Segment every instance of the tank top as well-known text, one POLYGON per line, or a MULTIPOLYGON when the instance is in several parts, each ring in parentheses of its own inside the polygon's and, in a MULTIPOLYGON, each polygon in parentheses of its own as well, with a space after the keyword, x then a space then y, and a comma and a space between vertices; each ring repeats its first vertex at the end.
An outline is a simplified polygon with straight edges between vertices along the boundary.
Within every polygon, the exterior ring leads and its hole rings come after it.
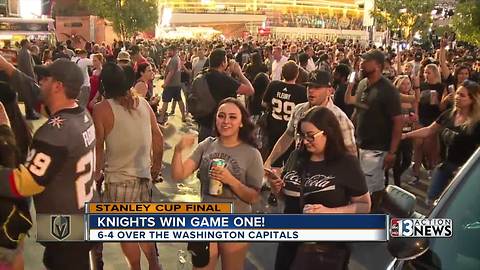
POLYGON ((139 79, 135 82, 138 83, 140 82, 145 84, 147 88, 147 93, 146 91, 145 98, 146 100, 150 100, 153 96, 153 81, 149 80, 151 81, 146 82, 140 79, 139 79))
POLYGON ((114 120, 113 128, 106 138, 105 167, 106 180, 110 182, 120 182, 137 178, 150 178, 152 136, 151 129, 149 105, 145 99, 139 98, 140 101, 138 107, 130 112, 112 99, 107 99, 112 109, 114 120))

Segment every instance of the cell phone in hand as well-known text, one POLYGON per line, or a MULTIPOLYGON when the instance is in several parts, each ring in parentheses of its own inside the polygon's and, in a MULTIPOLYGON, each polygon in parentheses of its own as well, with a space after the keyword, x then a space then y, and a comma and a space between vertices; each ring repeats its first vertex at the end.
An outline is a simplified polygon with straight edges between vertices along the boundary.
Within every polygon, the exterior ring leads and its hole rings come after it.
POLYGON ((273 179, 279 179, 279 178, 271 169, 265 168, 264 169, 264 170, 268 178, 273 179))
POLYGON ((450 93, 453 93, 455 91, 455 87, 452 83, 451 85, 449 85, 447 90, 449 94, 450 93))
POLYGON ((354 71, 349 75, 348 82, 350 83, 354 83, 356 78, 356 72, 354 71))

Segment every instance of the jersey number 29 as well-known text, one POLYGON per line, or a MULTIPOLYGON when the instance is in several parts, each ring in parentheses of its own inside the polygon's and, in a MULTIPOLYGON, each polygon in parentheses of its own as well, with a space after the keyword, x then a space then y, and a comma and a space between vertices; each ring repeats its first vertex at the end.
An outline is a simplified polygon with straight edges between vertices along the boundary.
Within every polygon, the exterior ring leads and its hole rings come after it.
POLYGON ((289 121, 293 112, 295 105, 295 103, 288 101, 284 101, 273 97, 272 102, 272 107, 273 111, 272 112, 272 116, 273 118, 278 120, 289 121))

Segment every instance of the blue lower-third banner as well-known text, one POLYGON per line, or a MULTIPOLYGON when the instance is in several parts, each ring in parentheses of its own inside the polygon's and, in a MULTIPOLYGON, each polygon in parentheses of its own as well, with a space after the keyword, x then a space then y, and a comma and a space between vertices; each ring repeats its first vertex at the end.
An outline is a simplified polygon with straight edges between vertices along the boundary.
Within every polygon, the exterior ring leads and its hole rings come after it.
POLYGON ((387 227, 389 218, 385 215, 316 215, 310 214, 288 215, 257 215, 235 214, 202 215, 150 214, 87 214, 87 223, 86 240, 95 241, 171 241, 175 242, 188 241, 384 241, 388 240, 387 227))

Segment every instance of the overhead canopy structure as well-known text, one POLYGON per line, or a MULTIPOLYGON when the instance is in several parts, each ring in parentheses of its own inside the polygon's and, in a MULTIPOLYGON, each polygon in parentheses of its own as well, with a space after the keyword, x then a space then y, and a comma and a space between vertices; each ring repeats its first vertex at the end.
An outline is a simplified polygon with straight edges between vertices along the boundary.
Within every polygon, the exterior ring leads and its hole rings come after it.
POLYGON ((155 38, 170 39, 179 39, 184 38, 188 39, 192 38, 199 39, 208 39, 221 34, 221 32, 209 27, 176 27, 174 28, 157 28, 155 38))

